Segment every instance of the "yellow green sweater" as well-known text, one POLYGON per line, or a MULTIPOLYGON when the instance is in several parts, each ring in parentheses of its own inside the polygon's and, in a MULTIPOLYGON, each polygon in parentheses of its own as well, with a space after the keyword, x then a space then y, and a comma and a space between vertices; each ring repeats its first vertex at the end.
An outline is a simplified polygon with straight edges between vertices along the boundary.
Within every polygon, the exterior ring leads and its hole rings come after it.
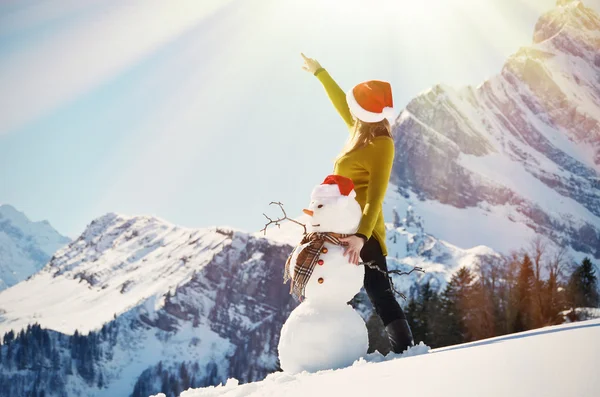
MULTIPOLYGON (((357 232, 369 238, 373 235, 379 242, 384 255, 387 255, 384 221, 382 207, 383 200, 388 184, 395 152, 393 139, 385 135, 376 137, 365 147, 346 154, 335 162, 333 174, 340 175, 353 179, 356 195, 356 199, 360 205, 363 213, 357 232)), ((350 131, 354 129, 354 119, 348 107, 346 99, 346 94, 333 79, 325 69, 318 70, 316 75, 323 85, 334 106, 343 119, 350 131)))

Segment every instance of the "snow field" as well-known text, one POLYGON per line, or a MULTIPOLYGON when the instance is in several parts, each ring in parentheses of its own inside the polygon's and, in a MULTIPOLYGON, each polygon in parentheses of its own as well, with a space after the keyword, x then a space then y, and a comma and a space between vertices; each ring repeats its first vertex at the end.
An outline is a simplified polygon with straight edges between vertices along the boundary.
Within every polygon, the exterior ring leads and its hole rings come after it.
MULTIPOLYGON (((288 397, 329 396, 359 397, 381 395, 394 395, 428 397, 446 396, 450 397, 491 396, 530 397, 534 396, 557 397, 596 397, 600 388, 600 378, 596 375, 600 364, 600 319, 556 326, 471 343, 433 350, 428 354, 376 362, 360 360, 345 369, 320 371, 315 373, 304 372, 294 375, 279 372, 269 375, 263 381, 241 385, 234 379, 229 379, 225 385, 185 391, 180 397, 251 397, 284 396, 288 397)), ((160 394, 154 397, 164 397, 160 394)))

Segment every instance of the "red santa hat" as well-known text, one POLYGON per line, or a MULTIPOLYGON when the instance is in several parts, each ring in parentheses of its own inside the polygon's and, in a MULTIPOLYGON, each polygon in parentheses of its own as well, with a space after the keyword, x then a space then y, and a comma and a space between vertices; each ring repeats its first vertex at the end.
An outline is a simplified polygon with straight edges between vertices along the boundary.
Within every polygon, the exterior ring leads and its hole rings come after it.
POLYGON ((370 80, 358 84, 346 93, 346 97, 349 108, 352 114, 361 121, 373 123, 381 121, 385 118, 392 119, 395 117, 395 111, 393 107, 393 101, 391 87, 390 83, 384 81, 374 80, 370 80))
POLYGON ((328 175, 320 185, 315 186, 311 194, 311 199, 336 198, 344 196, 352 197, 352 198, 356 197, 356 193, 354 190, 354 185, 352 179, 339 175, 328 175))

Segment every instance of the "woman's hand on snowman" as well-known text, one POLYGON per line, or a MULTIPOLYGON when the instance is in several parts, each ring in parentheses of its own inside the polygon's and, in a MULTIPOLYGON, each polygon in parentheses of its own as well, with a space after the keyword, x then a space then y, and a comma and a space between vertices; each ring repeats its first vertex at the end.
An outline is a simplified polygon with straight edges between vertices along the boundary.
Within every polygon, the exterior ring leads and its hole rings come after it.
POLYGON ((364 239, 356 235, 352 235, 344 238, 340 238, 340 242, 341 241, 348 243, 346 244, 343 256, 349 255, 349 262, 358 265, 360 258, 360 253, 365 243, 364 239))
POLYGON ((319 63, 319 62, 314 59, 306 57, 302 52, 301 54, 304 59, 304 64, 301 68, 313 74, 320 68, 322 67, 319 63))

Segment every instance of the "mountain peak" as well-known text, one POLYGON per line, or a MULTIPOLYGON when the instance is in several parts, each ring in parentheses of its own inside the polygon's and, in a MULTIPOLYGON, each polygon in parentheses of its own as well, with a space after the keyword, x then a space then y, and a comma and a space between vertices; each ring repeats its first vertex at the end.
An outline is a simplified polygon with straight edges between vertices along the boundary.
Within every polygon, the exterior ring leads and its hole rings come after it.
MULTIPOLYGON (((473 90, 447 88, 442 85, 435 85, 409 102, 398 118, 394 128, 397 151, 404 154, 395 161, 391 179, 400 194, 397 205, 414 193, 420 201, 437 202, 460 211, 468 207, 471 214, 483 209, 480 225, 482 231, 492 224, 493 212, 499 213, 497 224, 490 229, 489 239, 481 240, 482 234, 460 241, 454 227, 432 232, 438 238, 460 246, 483 244, 501 252, 520 248, 523 242, 524 225, 552 240, 557 249, 568 246, 575 257, 585 254, 600 258, 600 196, 596 187, 600 171, 600 103, 598 95, 598 73, 600 69, 600 15, 579 1, 560 1, 555 8, 540 18, 535 29, 535 44, 522 47, 506 61, 501 72, 473 90), (511 230, 500 237, 497 232, 504 228, 511 230), (504 223, 507 213, 513 225, 504 223), (558 237, 557 230, 564 231, 564 237, 558 237)), ((436 209, 436 215, 423 218, 437 228, 441 219, 436 209)), ((458 219, 458 215, 444 215, 451 219, 458 219)), ((426 215, 432 206, 426 209, 420 212, 426 215)))
POLYGON ((4 220, 9 222, 13 226, 18 228, 25 232, 29 230, 32 226, 37 225, 40 229, 49 230, 56 232, 51 225, 47 220, 36 221, 32 221, 28 218, 26 214, 9 204, 0 204, 0 220, 4 220))
POLYGON ((556 5, 556 6, 560 7, 563 6, 567 6, 571 5, 577 6, 580 4, 582 4, 580 0, 557 0, 556 5))
POLYGON ((539 43, 552 38, 561 32, 564 28, 568 27, 583 31, 589 31, 600 32, 600 18, 594 10, 586 7, 581 1, 575 0, 558 0, 555 8, 541 16, 535 26, 533 39, 534 43, 539 43))
POLYGON ((0 291, 25 279, 43 267, 55 251, 69 242, 69 238, 61 235, 46 221, 33 222, 22 212, 11 205, 5 204, 0 206, 0 250, 2 257, 0 263, 0 291))
POLYGON ((23 212, 18 211, 14 206, 7 204, 2 204, 0 207, 0 219, 4 218, 12 222, 21 224, 22 223, 26 223, 30 222, 23 212))

